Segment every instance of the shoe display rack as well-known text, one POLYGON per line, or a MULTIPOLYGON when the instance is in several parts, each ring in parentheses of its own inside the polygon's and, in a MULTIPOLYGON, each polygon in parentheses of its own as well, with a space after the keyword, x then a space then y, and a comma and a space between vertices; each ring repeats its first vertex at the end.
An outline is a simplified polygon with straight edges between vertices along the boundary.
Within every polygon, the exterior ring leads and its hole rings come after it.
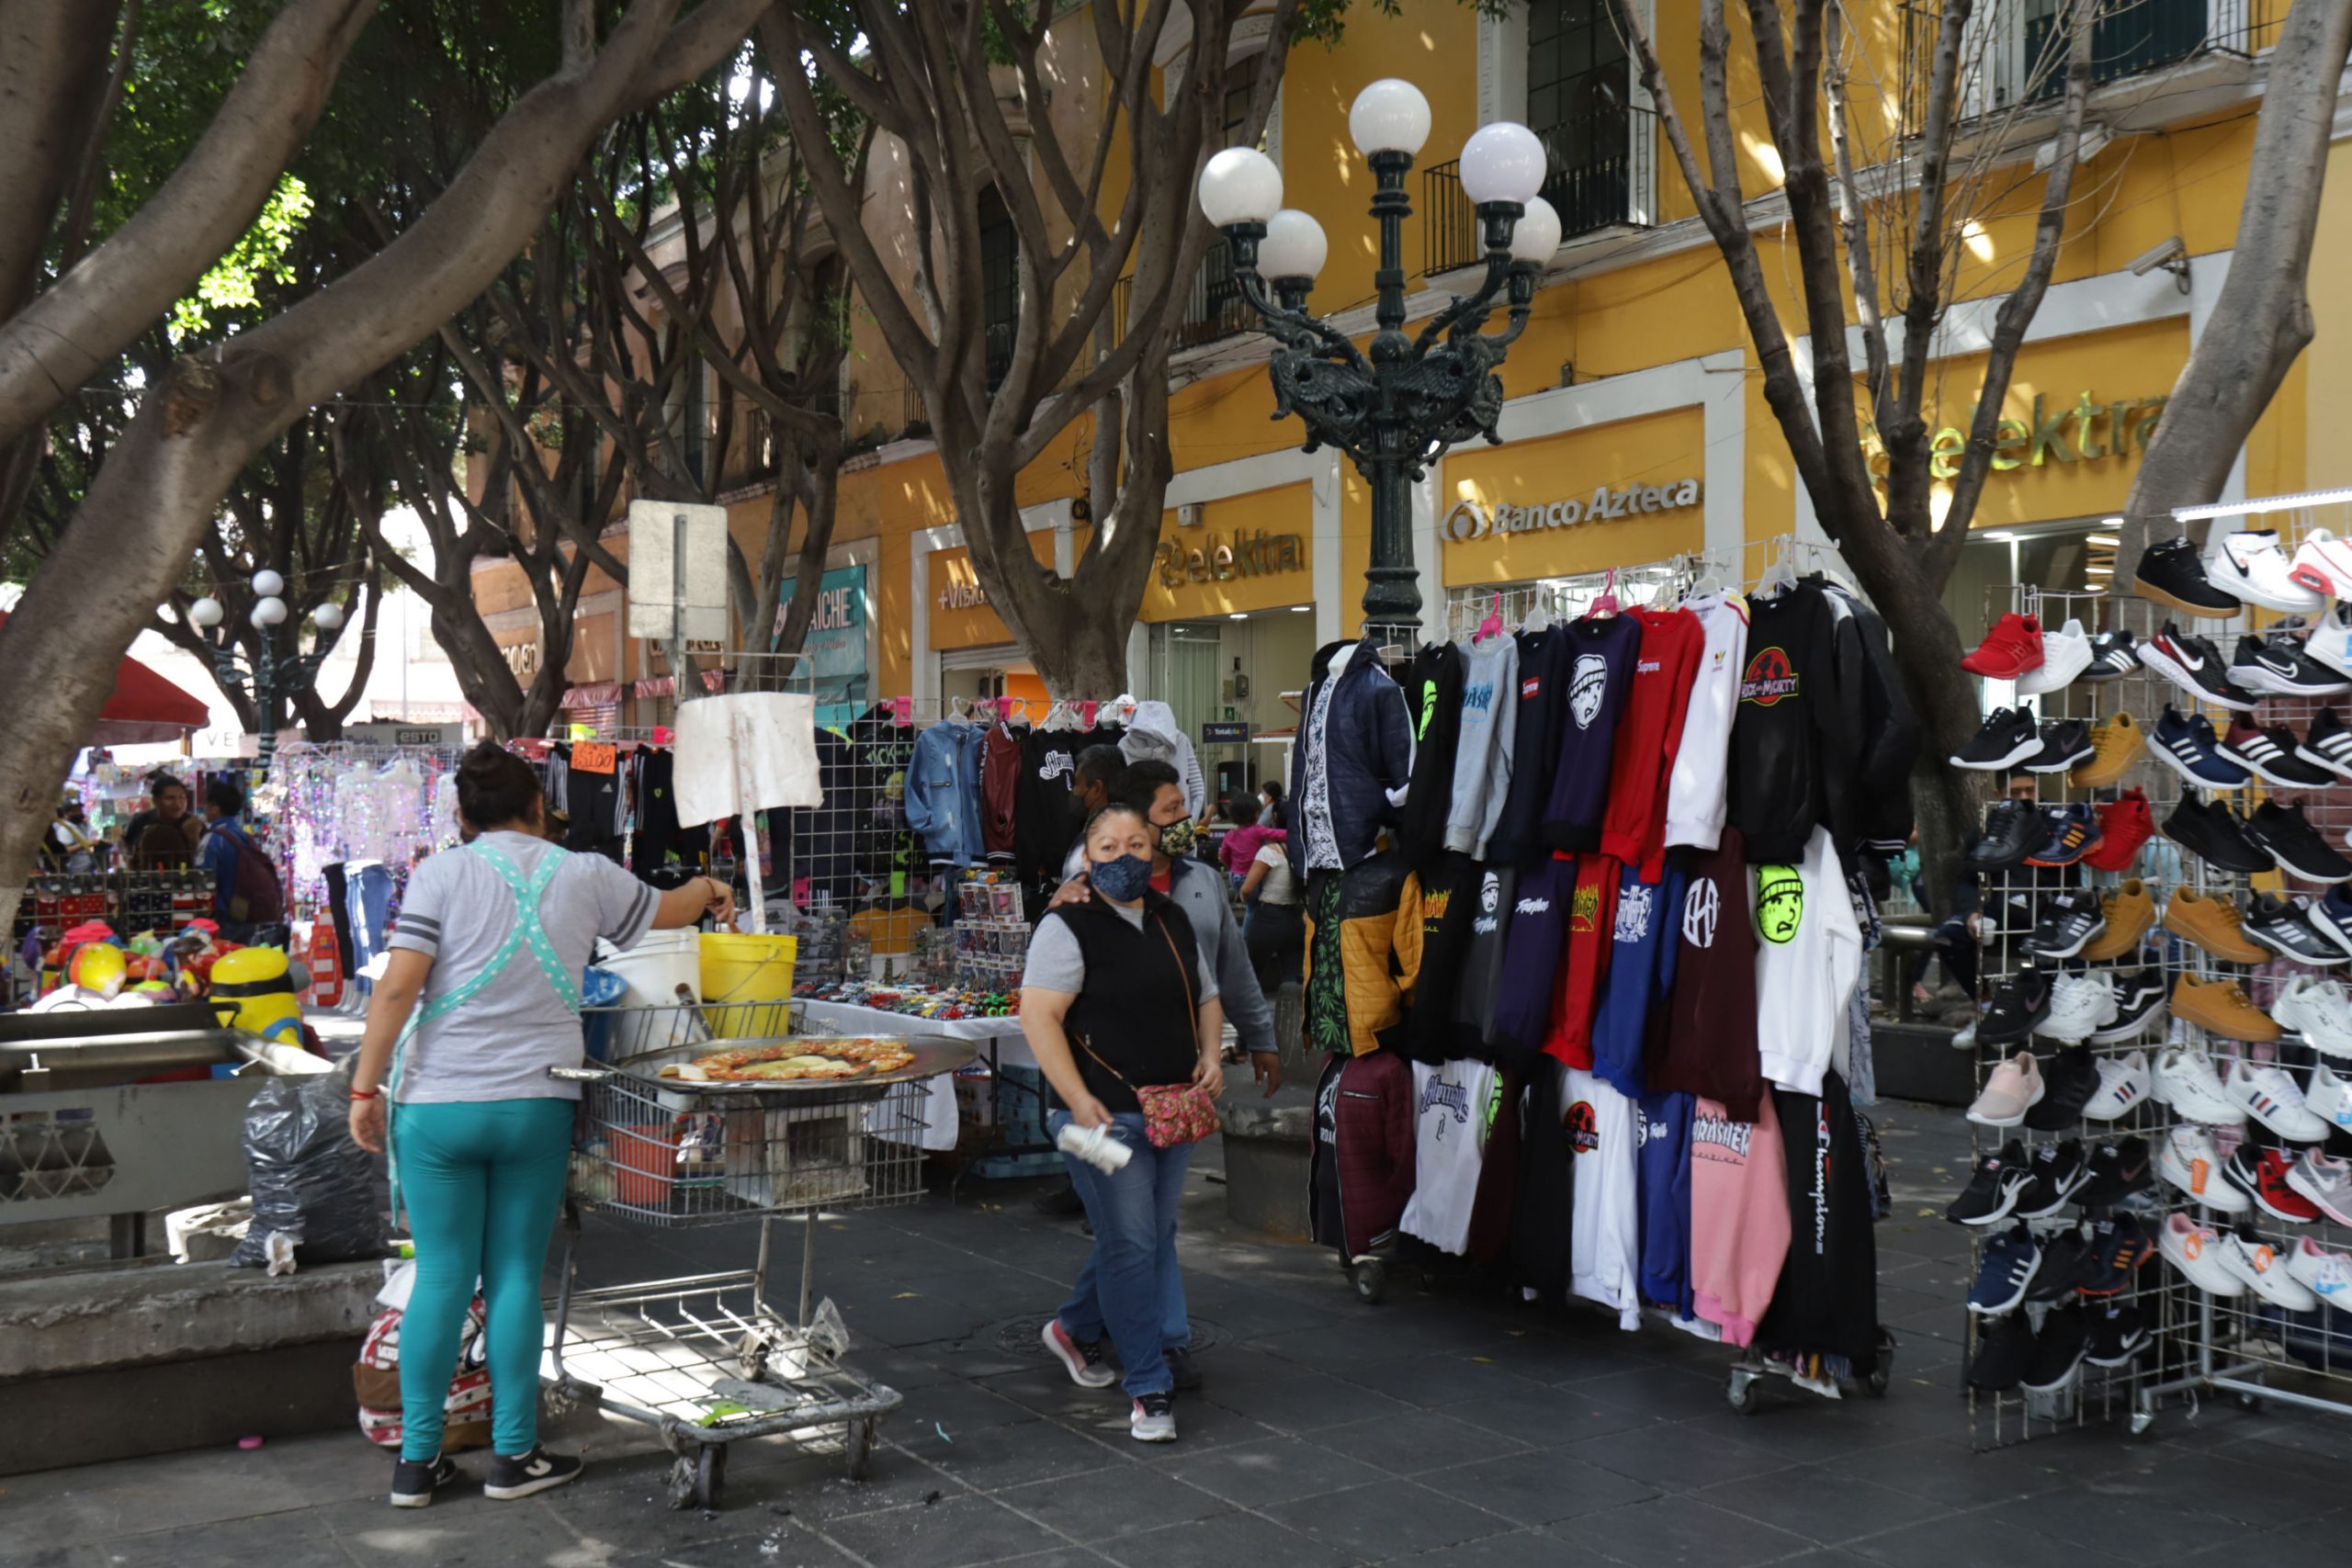
POLYGON ((1984 770, 1995 784, 1979 845, 1981 1019, 1955 1042, 1973 1049, 1979 1098, 1970 1110, 1975 1162, 1948 1214, 1973 1235, 1964 1377, 1973 1446, 1991 1449, 2097 1419, 2147 1430, 2168 1402, 2217 1393, 2253 1404, 2267 1397, 2352 1414, 2352 1189, 2338 1190, 2332 1214, 2299 1189, 2333 1180, 2324 1153, 2352 1150, 2352 1005, 2329 976, 2352 977, 2352 881, 2330 902, 2328 876, 2352 874, 2352 753, 2339 773, 2314 746, 2352 706, 2352 693, 2246 691, 2226 678, 2230 663, 2275 662, 2278 687, 2335 681, 2290 645, 2315 633, 2251 604, 2234 619, 2200 619, 2132 595, 2046 594, 2029 587, 1995 590, 1985 626, 2029 615, 2046 632, 2047 682, 2082 659, 2064 633, 2131 633, 2131 658, 2100 659, 2120 638, 2094 640, 2085 677, 2007 703, 1970 753, 1980 761, 2021 750, 2030 721, 2037 748, 2012 771, 1984 770), (2213 647, 2166 637, 2153 660, 2136 657, 2166 624, 2213 647))

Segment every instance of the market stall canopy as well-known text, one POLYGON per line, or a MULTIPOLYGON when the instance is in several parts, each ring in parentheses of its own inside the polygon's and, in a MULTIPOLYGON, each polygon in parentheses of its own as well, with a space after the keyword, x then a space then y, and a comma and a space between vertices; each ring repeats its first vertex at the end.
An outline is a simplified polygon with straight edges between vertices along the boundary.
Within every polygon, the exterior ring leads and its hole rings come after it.
MULTIPOLYGON (((180 740, 188 730, 204 728, 210 721, 209 705, 139 661, 126 657, 119 664, 114 688, 87 742, 94 745, 124 745, 180 740)), ((0 625, 5 625, 7 613, 0 611, 0 625)))

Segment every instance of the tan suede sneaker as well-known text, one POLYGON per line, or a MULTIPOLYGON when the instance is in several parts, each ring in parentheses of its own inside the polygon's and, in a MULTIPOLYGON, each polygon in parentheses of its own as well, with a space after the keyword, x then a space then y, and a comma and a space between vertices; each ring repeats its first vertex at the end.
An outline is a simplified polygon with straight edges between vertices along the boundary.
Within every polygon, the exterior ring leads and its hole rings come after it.
POLYGON ((2251 1043, 2268 1043, 2279 1040, 2282 1032, 2275 1021, 2256 1009, 2235 980, 2200 981, 2186 973, 2177 978, 2170 1003, 2175 1016, 2191 1022, 2224 1039, 2251 1043))
POLYGON ((2074 768, 2069 777, 2077 787, 2102 788, 2120 784, 2144 750, 2144 733, 2128 712, 2118 712, 2093 728, 2090 739, 2095 755, 2074 768))
POLYGON ((2134 953, 2157 919, 2152 896, 2138 878, 2124 881, 2103 898, 2103 912, 2106 923, 2105 932, 2086 945, 2080 956, 2092 963, 2110 961, 2134 953))
POLYGON ((2254 964, 2268 960, 2270 953, 2244 935, 2241 914, 2232 899, 2222 895, 2201 896, 2190 889, 2180 889, 2169 899, 2163 919, 2163 927, 2204 949, 2215 957, 2230 963, 2254 964))

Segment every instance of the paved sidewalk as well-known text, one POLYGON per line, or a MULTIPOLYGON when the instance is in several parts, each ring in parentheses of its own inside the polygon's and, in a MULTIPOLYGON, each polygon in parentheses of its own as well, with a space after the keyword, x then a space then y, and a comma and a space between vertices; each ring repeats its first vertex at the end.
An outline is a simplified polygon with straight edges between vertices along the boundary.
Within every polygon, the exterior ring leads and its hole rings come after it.
MULTIPOLYGON (((1207 1388, 1178 1404, 1182 1442, 1155 1449, 1127 1439, 1122 1397, 1073 1389, 1035 1348, 1035 1327, 1059 1299, 1087 1245, 1075 1225, 1034 1215, 1027 1186, 967 1185, 964 1201, 854 1215, 821 1230, 818 1276, 860 1339, 859 1363, 906 1393, 863 1487, 842 1481, 835 1462, 759 1443, 737 1446, 722 1512, 672 1514, 662 1502, 668 1461, 634 1426, 581 1418, 554 1435, 593 1456, 582 1483, 522 1504, 488 1504, 469 1482, 427 1511, 397 1514, 382 1501, 390 1462, 354 1433, 0 1480, 0 1568, 409 1568, 427 1564, 956 1568, 1002 1562, 1026 1568, 1317 1568, 1340 1564, 1842 1564, 2080 1568, 2122 1561, 2246 1558, 2272 1568, 2352 1562, 2352 1424, 2230 1409, 2167 1412, 2143 1440, 2107 1426, 1973 1456, 1956 1379, 1966 1238, 1934 1215, 1966 1172, 1966 1140, 1955 1113, 1889 1106, 1883 1112, 1897 1214, 1880 1228, 1883 1313, 1903 1340, 1891 1396, 1829 1404, 1775 1384, 1762 1414, 1735 1415, 1723 1399, 1727 1353, 1660 1328, 1626 1336, 1596 1314, 1525 1310, 1470 1279, 1397 1280, 1385 1305, 1358 1304, 1328 1254, 1227 1229, 1211 1156, 1194 1177, 1183 1248, 1207 1388)), ((638 1272, 744 1267, 748 1231, 639 1235, 638 1272)))

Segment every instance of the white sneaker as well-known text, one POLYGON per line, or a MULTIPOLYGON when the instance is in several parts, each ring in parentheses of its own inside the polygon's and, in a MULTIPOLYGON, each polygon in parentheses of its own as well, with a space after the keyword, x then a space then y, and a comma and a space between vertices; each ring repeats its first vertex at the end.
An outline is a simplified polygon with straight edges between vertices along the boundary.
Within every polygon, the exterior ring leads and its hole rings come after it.
POLYGON ((2302 1092, 2287 1071, 2274 1064, 2256 1065, 2242 1057, 2233 1062, 2223 1089, 2230 1100, 2264 1126, 2290 1143, 2308 1144, 2324 1141, 2329 1124, 2309 1109, 2302 1092))
POLYGON ((2088 668, 2092 658, 2089 637, 2079 619, 2070 618, 2060 631, 2043 630, 2042 638, 2044 657, 2042 665, 2019 676, 2015 685, 2018 696, 2047 694, 2069 685, 2088 668))
POLYGON ((2306 976, 2295 977, 2279 994, 2272 1011, 2275 1021, 2301 1034, 2307 1044, 2324 1054, 2352 1059, 2352 997, 2340 983, 2306 976))
POLYGON ((2306 1150, 2290 1169, 2286 1179, 2290 1188, 2313 1203, 2329 1220, 2337 1224, 2352 1226, 2352 1163, 2329 1157, 2315 1149, 2306 1150))
POLYGON ((1147 1442, 1173 1442, 1178 1436, 1172 1410, 1172 1396, 1165 1393, 1144 1395, 1134 1400, 1131 1407, 1130 1436, 1136 1440, 1147 1442))
POLYGON ((2312 1112, 2335 1130, 2352 1135, 2352 1082, 2338 1077, 2324 1061, 2315 1066, 2309 1087, 2305 1092, 2305 1102, 2312 1112))
POLYGON ((2279 536, 2272 530, 2248 531, 2227 534, 2210 546, 2206 561, 2207 574, 2213 586, 2250 603, 2290 614, 2315 614, 2326 606, 2326 597, 2293 579, 2291 565, 2280 547, 2279 536))
POLYGON ((2352 678, 2352 603, 2336 602, 2314 622, 2305 639, 2305 650, 2315 661, 2352 678))
POLYGON ((2303 587, 2335 599, 2352 599, 2352 540, 2339 540, 2324 529, 2314 529, 2302 539, 2292 558, 2290 575, 2293 581, 2303 587))
POLYGON ((2222 1235, 2218 1253, 2221 1268, 2253 1291, 2256 1295, 2287 1311, 2311 1311, 2319 1305, 2318 1298, 2311 1290, 2290 1276, 2285 1261, 2267 1241, 2234 1230, 2222 1235))
POLYGON ((2159 1053, 2153 1072, 2153 1094, 2159 1102, 2169 1105, 2186 1120, 2215 1126, 2238 1126, 2245 1121, 2245 1111, 2227 1096, 2208 1054, 2199 1046, 2173 1046, 2159 1053))
POLYGON ((2122 1057, 2100 1056, 2095 1060, 2100 1084, 2081 1112, 2086 1118, 2109 1121, 2120 1119, 2148 1101, 2151 1095, 2151 1079, 2145 1053, 2136 1050, 2122 1057))
POLYGON ((2192 1199, 2219 1213, 2240 1213, 2251 1209, 2251 1199, 2222 1179, 2222 1162, 2211 1134, 2201 1127, 2181 1126, 2174 1128, 2165 1138, 2156 1163, 2158 1177, 2192 1199))
POLYGON ((2239 1278, 2221 1266, 2222 1245, 2219 1232, 2190 1219, 2187 1214, 2176 1212, 2168 1218, 2159 1238, 2160 1251, 2191 1283, 2217 1296, 2233 1297, 2244 1293, 2245 1286, 2239 1278))
POLYGON ((2286 1267, 2289 1277, 2311 1291, 2323 1304, 2352 1311, 2352 1258, 2323 1247, 2307 1236, 2300 1237, 2290 1252, 2286 1267))
POLYGON ((2033 1034, 2072 1044, 2079 1044, 2097 1030, 2116 1021, 2117 1006, 2109 979, 2104 972, 2095 975, 2061 976, 2054 982, 2050 1008, 2046 1017, 2033 1027, 2033 1034))

